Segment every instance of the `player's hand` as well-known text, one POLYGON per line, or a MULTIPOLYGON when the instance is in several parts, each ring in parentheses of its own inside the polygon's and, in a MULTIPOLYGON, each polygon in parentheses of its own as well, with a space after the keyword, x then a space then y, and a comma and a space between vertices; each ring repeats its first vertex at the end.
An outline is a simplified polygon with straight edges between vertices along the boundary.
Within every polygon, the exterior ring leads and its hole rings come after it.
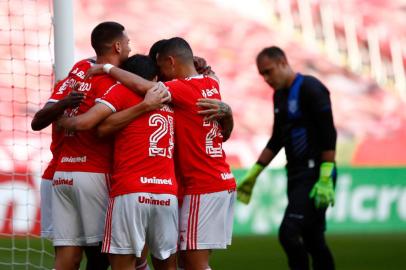
POLYGON ((88 69, 86 74, 84 80, 88 80, 86 79, 93 77, 91 76, 103 74, 105 73, 103 69, 104 64, 94 64, 88 69))
POLYGON ((204 110, 200 110, 199 109, 198 114, 203 115, 206 121, 217 120, 221 119, 226 116, 231 114, 231 110, 230 106, 220 100, 216 99, 215 99, 202 98, 197 101, 196 105, 202 108, 204 110))
POLYGON ((259 164, 257 162, 246 174, 243 178, 241 182, 237 187, 237 200, 245 204, 249 204, 252 195, 253 189, 257 179, 258 175, 261 173, 264 168, 265 167, 259 164))
POLYGON ((335 195, 333 183, 333 177, 332 177, 335 166, 333 162, 322 162, 320 169, 320 176, 318 180, 313 187, 309 195, 310 197, 314 199, 315 204, 316 208, 326 208, 331 204, 333 207, 334 203, 334 197, 335 195))
POLYGON ((157 84, 157 85, 147 91, 143 101, 147 106, 147 110, 150 111, 157 109, 162 107, 162 105, 170 100, 170 97, 166 88, 161 85, 163 84, 157 84))
POLYGON ((74 108, 79 106, 82 102, 85 97, 85 95, 83 92, 79 92, 77 91, 80 86, 80 82, 76 82, 71 92, 60 101, 62 105, 65 108, 74 108))

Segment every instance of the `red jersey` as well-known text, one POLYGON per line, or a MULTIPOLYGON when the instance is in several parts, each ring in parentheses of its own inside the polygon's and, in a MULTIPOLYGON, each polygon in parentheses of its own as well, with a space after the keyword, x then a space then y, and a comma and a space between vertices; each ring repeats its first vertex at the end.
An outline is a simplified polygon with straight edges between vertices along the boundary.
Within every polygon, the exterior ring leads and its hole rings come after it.
MULTIPOLYGON (((62 99, 70 93, 71 86, 75 85, 77 81, 82 81, 87 70, 92 64, 91 60, 87 59, 79 61, 75 64, 71 70, 66 78, 60 81, 56 84, 50 97, 46 103, 55 103, 62 99)), ((52 158, 43 174, 42 179, 48 180, 52 180, 58 163, 58 159, 60 154, 63 142, 64 134, 64 130, 58 130, 53 122, 52 125, 52 138, 50 148, 52 154, 52 158)))
MULTIPOLYGON (((110 196, 114 197, 119 195, 139 192, 143 192, 163 194, 177 194, 177 183, 175 175, 173 158, 174 138, 174 117, 173 110, 170 106, 166 105, 161 108, 142 115, 137 118, 115 135, 114 152, 114 163, 112 180, 110 188, 110 196)), ((140 103, 143 99, 122 85, 114 88, 103 96, 98 102, 104 103, 114 111, 120 111, 128 108, 140 103)))
POLYGON ((175 134, 176 141, 175 143, 177 152, 175 161, 184 189, 184 194, 198 194, 209 193, 232 189, 236 187, 235 180, 229 166, 226 162, 226 156, 222 148, 223 137, 221 133, 222 128, 217 121, 204 121, 204 117, 196 113, 199 109, 196 104, 198 98, 206 98, 221 99, 218 82, 210 77, 200 75, 191 78, 174 80, 165 83, 171 94, 174 106, 176 119, 175 134))
MULTIPOLYGON (((66 130, 61 153, 58 162, 57 171, 75 171, 84 172, 105 173, 109 173, 111 170, 113 146, 109 139, 110 138, 99 138, 96 133, 95 129, 70 132, 66 130)), ((95 104, 96 99, 101 97, 107 92, 117 87, 122 87, 119 83, 107 75, 99 75, 82 82, 77 91, 85 93, 85 97, 79 107, 65 111, 65 116, 72 117, 85 113, 95 104)))

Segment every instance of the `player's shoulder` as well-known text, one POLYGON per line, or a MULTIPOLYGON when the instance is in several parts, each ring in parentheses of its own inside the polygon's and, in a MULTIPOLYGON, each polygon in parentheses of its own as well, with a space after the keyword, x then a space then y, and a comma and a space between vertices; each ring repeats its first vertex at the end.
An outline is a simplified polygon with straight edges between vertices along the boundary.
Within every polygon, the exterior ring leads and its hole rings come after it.
POLYGON ((321 93, 328 92, 328 90, 324 84, 317 78, 311 75, 303 75, 303 80, 302 87, 305 92, 311 94, 316 94, 321 93))
POLYGON ((78 77, 83 80, 85 75, 86 75, 85 73, 95 62, 95 60, 91 58, 87 58, 79 61, 74 64, 68 75, 70 77, 78 77))

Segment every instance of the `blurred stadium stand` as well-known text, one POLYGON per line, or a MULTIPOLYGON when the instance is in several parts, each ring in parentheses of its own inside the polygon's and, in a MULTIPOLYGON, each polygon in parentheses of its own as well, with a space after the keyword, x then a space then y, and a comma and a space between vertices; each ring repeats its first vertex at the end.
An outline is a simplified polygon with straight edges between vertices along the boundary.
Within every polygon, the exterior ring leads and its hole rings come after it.
MULTIPOLYGON (((125 25, 132 40, 133 53, 146 53, 152 43, 159 39, 174 36, 183 36, 190 42, 196 54, 205 57, 221 78, 223 98, 233 106, 236 125, 231 141, 224 145, 230 161, 234 167, 245 167, 252 163, 266 142, 271 131, 272 117, 272 92, 257 74, 254 57, 264 46, 277 45, 285 49, 294 68, 303 73, 312 74, 321 79, 331 90, 335 119, 339 134, 338 158, 340 163, 350 165, 395 166, 406 164, 406 113, 404 98, 406 94, 404 67, 406 62, 405 43, 405 3, 399 0, 383 1, 294 0, 256 1, 229 1, 212 0, 194 1, 178 0, 142 1, 84 0, 75 2, 75 16, 76 60, 93 55, 89 40, 91 30, 99 21, 116 20, 125 25), (356 39, 348 40, 355 28, 356 39)), ((11 9, 8 22, 2 17, 2 25, 21 25, 21 29, 16 28, 4 33, 9 45, 1 44, 0 51, 3 56, 11 54, 11 60, 1 62, 0 91, 0 100, 3 111, 0 124, 2 132, 13 132, 15 138, 20 131, 26 137, 41 138, 41 160, 44 168, 49 156, 47 152, 49 129, 40 135, 27 132, 32 115, 46 100, 52 84, 50 52, 53 40, 49 38, 49 17, 38 18, 36 28, 31 31, 26 17, 12 16, 19 11, 11 9), (30 54, 30 47, 36 49, 30 54)), ((49 7, 49 1, 40 0, 35 8, 40 10, 49 7)))

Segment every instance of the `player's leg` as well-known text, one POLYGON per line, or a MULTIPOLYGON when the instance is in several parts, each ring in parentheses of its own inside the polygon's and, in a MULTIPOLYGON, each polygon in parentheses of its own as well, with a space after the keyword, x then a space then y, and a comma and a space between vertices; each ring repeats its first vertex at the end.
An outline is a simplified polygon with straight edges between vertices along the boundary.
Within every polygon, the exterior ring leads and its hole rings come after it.
POLYGON ((309 264, 307 251, 303 243, 301 233, 302 235, 302 226, 296 220, 292 219, 287 216, 288 213, 286 213, 279 229, 279 240, 287 256, 288 262, 290 269, 295 270, 305 270, 309 269, 309 264))
POLYGON ((91 270, 95 269, 102 270, 107 270, 110 265, 109 259, 107 254, 101 252, 101 247, 102 243, 100 241, 99 245, 95 246, 88 246, 84 247, 84 249, 87 259, 86 270, 91 270))
POLYGON ((141 256, 142 257, 136 258, 136 270, 150 270, 149 266, 148 265, 147 259, 148 253, 148 247, 149 246, 145 245, 142 251, 141 256))
POLYGON ((312 204, 309 210, 310 214, 308 216, 309 221, 303 233, 303 241, 308 252, 311 255, 313 268, 315 270, 320 270, 322 269, 331 270, 335 269, 333 257, 331 252, 327 245, 324 234, 326 221, 325 216, 326 209, 316 209, 312 204))
POLYGON ((185 270, 203 270, 210 269, 209 263, 210 251, 211 250, 189 250, 187 251, 181 251, 181 256, 185 270))
POLYGON ((136 263, 135 256, 131 254, 124 255, 120 254, 110 254, 109 256, 112 270, 134 270, 136 266, 135 263, 136 263))
POLYGON ((172 254, 169 258, 162 260, 160 260, 156 258, 153 256, 151 256, 152 262, 155 270, 176 270, 176 254, 172 254))
POLYGON ((76 179, 73 178, 71 172, 55 172, 53 183, 52 196, 52 214, 53 236, 54 236, 53 243, 56 249, 55 265, 56 269, 71 269, 78 270, 82 256, 82 246, 86 244, 83 240, 83 230, 81 224, 81 220, 77 206, 77 199, 75 195, 76 183, 76 179))
POLYGON ((57 255, 55 259, 55 269, 62 270, 75 270, 79 269, 83 251, 81 247, 77 246, 58 246, 56 247, 57 253, 57 255))
POLYGON ((180 247, 182 258, 184 263, 185 269, 199 269, 203 270, 210 269, 209 262, 210 250, 217 249, 225 249, 231 244, 232 228, 232 222, 234 210, 235 196, 235 191, 223 191, 198 195, 186 195, 181 209, 180 226, 180 247))

